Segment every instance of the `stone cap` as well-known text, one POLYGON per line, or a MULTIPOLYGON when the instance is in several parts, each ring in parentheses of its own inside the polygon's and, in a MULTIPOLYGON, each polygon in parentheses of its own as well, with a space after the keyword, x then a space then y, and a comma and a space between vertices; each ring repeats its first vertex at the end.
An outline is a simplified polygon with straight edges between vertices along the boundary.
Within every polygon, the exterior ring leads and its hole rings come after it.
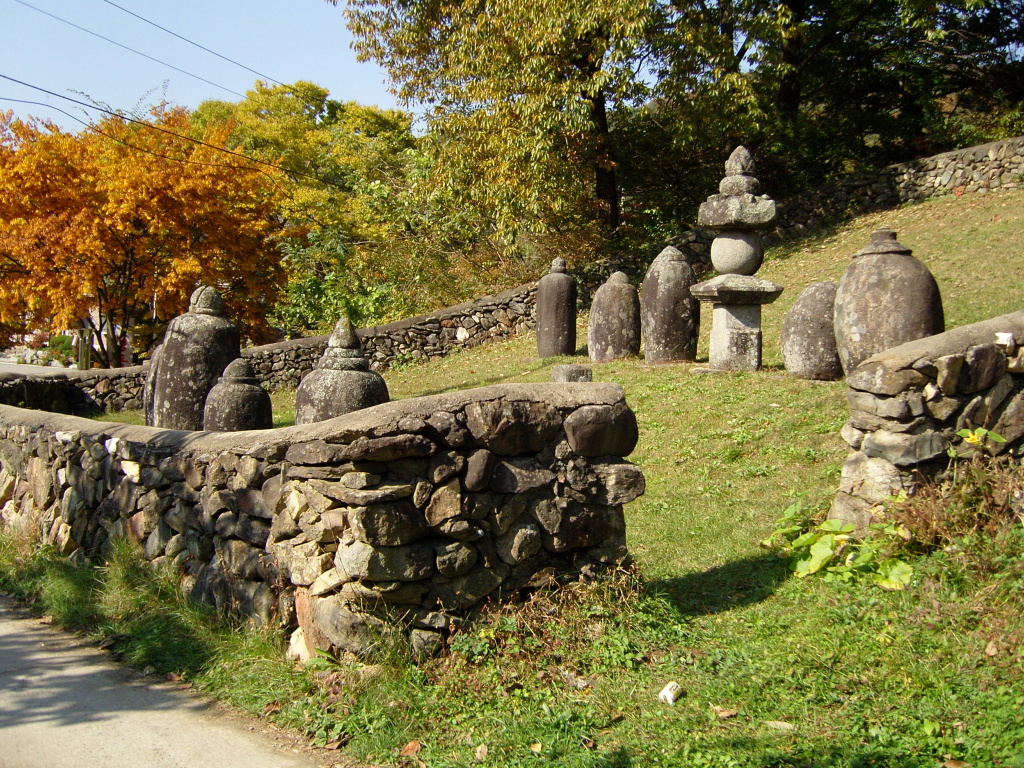
POLYGON ((243 358, 237 358, 227 365, 221 377, 221 382, 244 384, 259 385, 259 381, 256 377, 253 369, 249 361, 243 358))
POLYGON ((698 216, 698 226, 716 229, 757 229, 766 228, 774 222, 777 215, 775 201, 766 195, 756 196, 746 193, 744 194, 713 195, 700 205, 698 216))
POLYGON ((671 245, 664 248, 657 256, 655 260, 676 262, 689 261, 687 255, 677 248, 671 245))
POLYGON ((897 233, 888 227, 881 227, 873 232, 870 243, 854 255, 854 258, 865 255, 880 254, 888 254, 911 255, 913 250, 900 244, 896 239, 897 233))
POLYGON ((560 257, 557 257, 552 260, 549 272, 552 273, 566 273, 566 263, 564 259, 560 257))
POLYGON ((691 294, 701 302, 712 302, 716 304, 769 304, 776 300, 783 291, 784 287, 770 281, 751 276, 732 274, 725 274, 708 281, 691 286, 691 294))
POLYGON ((191 294, 190 301, 189 312, 196 314, 214 315, 218 316, 223 314, 223 299, 213 286, 201 285, 191 294))

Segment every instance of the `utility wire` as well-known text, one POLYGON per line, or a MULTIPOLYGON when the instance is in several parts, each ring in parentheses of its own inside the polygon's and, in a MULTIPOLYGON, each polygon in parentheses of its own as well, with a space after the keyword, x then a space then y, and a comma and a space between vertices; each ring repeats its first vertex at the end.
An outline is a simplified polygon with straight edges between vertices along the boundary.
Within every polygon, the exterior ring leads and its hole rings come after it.
POLYGON ((214 145, 193 137, 170 130, 148 122, 51 91, 46 89, 0 73, 0 78, 8 81, 87 108, 157 131, 233 156, 241 158, 250 163, 261 165, 283 172, 290 176, 295 176, 308 179, 346 192, 343 186, 316 176, 293 170, 285 170, 278 165, 245 155, 245 154, 214 145))
MULTIPOLYGON (((229 163, 216 163, 177 158, 159 153, 131 143, 103 131, 92 124, 69 112, 58 107, 43 102, 0 96, 0 101, 6 101, 49 108, 61 113, 88 128, 95 133, 119 144, 155 157, 185 164, 222 168, 230 168, 239 170, 254 171, 264 174, 273 181, 278 188, 284 190, 273 176, 263 169, 250 166, 246 166, 229 163)), ((251 158, 245 158, 251 162, 251 158)))
POLYGON ((12 0, 15 2, 74 28, 152 61, 237 96, 244 98, 243 94, 161 60, 118 42, 42 9, 22 0, 12 0))
POLYGON ((217 52, 158 24, 140 15, 109 0, 102 0, 107 4, 116 8, 179 39, 188 43, 227 62, 231 63, 268 81, 277 85, 285 86, 285 84, 217 52))

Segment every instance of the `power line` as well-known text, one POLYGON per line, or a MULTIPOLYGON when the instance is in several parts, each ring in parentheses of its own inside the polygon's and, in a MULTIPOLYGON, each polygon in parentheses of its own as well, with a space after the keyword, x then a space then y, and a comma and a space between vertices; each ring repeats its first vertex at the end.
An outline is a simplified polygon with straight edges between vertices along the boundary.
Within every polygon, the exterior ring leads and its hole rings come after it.
MULTIPOLYGON (((74 120, 99 135, 137 151, 174 162, 211 167, 226 168, 259 172, 267 176, 281 189, 284 190, 270 174, 262 169, 250 166, 237 165, 229 163, 216 163, 177 158, 159 153, 133 144, 101 130, 94 124, 90 123, 63 109, 43 102, 0 96, 0 101, 7 101, 24 104, 42 106, 57 111, 74 120)), ((179 134, 173 133, 173 135, 189 138, 179 134)), ((251 162, 252 158, 245 158, 251 162)), ((150 125, 143 122, 142 125, 150 125)))
POLYGON ((278 165, 248 156, 244 154, 211 144, 196 138, 167 129, 99 106, 75 99, 0 73, 0 78, 8 81, 87 108, 160 132, 230 155, 241 158, 249 162, 282 171, 289 175, 308 179, 346 192, 343 186, 316 176, 293 170, 284 170, 278 165))
POLYGON ((183 69, 139 51, 72 22, 28 3, 23 0, 12 0, 15 2, 74 28, 152 61, 237 96, 244 98, 243 94, 183 69))
POLYGON ((275 79, 261 73, 235 60, 220 54, 211 49, 193 41, 142 16, 109 0, 102 1, 140 20, 223 60, 233 64, 264 79, 277 85, 286 85, 275 79))

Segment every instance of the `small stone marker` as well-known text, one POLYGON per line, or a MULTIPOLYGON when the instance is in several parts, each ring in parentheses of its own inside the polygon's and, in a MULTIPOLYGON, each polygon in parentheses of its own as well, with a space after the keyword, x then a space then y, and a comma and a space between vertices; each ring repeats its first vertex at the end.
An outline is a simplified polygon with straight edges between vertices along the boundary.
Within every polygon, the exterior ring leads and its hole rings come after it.
POLYGON ((208 393, 229 363, 240 356, 240 337, 238 329, 223 314, 223 301, 215 289, 209 286, 201 286, 192 293, 188 312, 170 320, 163 341, 154 354, 145 387, 144 406, 147 425, 170 429, 203 430, 204 409, 208 393))
POLYGON ((712 264, 721 274, 716 278, 692 287, 690 293, 699 300, 713 305, 713 323, 710 342, 709 363, 711 370, 757 371, 761 366, 761 305, 773 302, 782 293, 782 286, 752 276, 762 264, 763 246, 759 230, 768 227, 776 218, 775 202, 767 195, 755 196, 761 185, 753 176, 754 164, 750 152, 741 146, 735 149, 725 164, 726 177, 720 182, 720 193, 710 197, 700 206, 698 220, 700 226, 719 230, 711 248, 712 264))
POLYGON ((578 382, 593 382, 593 376, 592 368, 588 365, 575 364, 564 364, 552 366, 552 381, 561 383, 578 382))
POLYGON ((549 272, 539 280, 537 291, 537 333, 538 353, 541 358, 565 355, 574 355, 576 350, 576 307, 577 289, 575 281, 566 271, 566 264, 563 258, 554 258, 549 272))
POLYGON ((640 295, 642 312, 642 324, 645 361, 649 363, 667 363, 694 360, 696 356, 700 317, 699 303, 689 291, 696 282, 692 268, 683 253, 669 245, 653 261, 643 282, 640 295))
POLYGON ((833 321, 833 314, 836 292, 836 284, 830 281, 821 281, 808 286, 799 296, 784 320, 781 341, 781 350, 786 371, 798 378, 813 380, 833 381, 842 377, 842 369, 836 345, 833 321))
POLYGON ((596 291, 591 310, 588 331, 588 348, 591 362, 604 362, 638 355, 640 350, 641 328, 639 296, 635 287, 631 285, 626 274, 619 271, 612 274, 607 281, 596 291))
POLYGON ((390 398, 386 383, 378 373, 369 371, 369 365, 361 349, 360 343, 347 317, 342 317, 336 324, 324 354, 315 369, 303 379, 296 393, 296 424, 306 424, 329 419, 357 410, 387 402, 390 398))
POLYGON ((272 407, 270 397, 260 384, 248 360, 240 358, 229 363, 221 378, 211 390, 207 398, 204 413, 204 429, 208 431, 235 431, 269 429, 273 427, 272 407))
POLYGON ((887 349, 944 331, 944 313, 937 283, 926 266, 912 256, 912 251, 898 243, 895 232, 884 226, 873 233, 871 242, 854 256, 839 284, 835 302, 834 323, 838 352, 847 377, 863 360, 887 349))

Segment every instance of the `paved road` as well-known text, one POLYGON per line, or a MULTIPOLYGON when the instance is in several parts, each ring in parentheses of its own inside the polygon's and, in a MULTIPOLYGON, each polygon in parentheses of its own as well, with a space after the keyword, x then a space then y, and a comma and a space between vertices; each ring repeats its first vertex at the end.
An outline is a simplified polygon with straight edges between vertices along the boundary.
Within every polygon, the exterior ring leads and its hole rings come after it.
POLYGON ((251 724, 200 697, 165 683, 154 684, 135 671, 113 664, 104 653, 76 637, 56 631, 20 613, 9 600, 0 597, 0 768, 194 768, 201 765, 222 768, 312 768, 321 764, 290 737, 267 735, 257 721, 251 724))

